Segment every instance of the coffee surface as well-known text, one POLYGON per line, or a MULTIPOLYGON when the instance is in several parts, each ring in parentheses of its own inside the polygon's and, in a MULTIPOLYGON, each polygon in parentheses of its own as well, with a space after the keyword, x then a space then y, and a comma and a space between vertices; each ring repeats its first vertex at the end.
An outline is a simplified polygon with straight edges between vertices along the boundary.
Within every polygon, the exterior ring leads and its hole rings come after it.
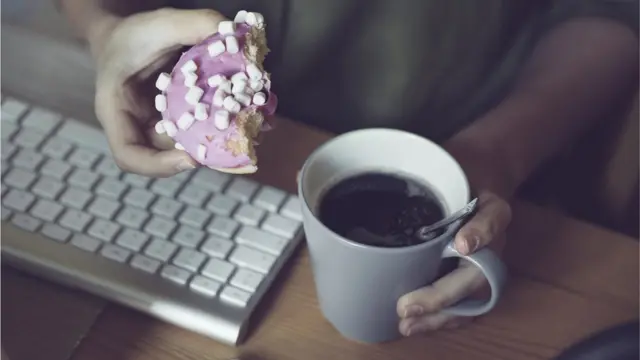
POLYGON ((445 212, 439 199, 427 186, 412 179, 394 174, 378 173, 363 173, 342 180, 326 191, 320 202, 319 211, 319 218, 329 229, 350 240, 363 244, 382 247, 401 247, 414 245, 424 242, 415 236, 416 230, 422 226, 431 224, 444 218, 445 212))

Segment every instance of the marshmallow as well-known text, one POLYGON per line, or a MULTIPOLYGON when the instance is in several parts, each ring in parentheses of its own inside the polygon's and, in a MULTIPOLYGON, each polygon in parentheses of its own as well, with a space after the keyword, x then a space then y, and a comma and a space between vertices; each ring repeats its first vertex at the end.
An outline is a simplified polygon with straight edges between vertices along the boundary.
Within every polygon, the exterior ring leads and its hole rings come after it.
POLYGON ((196 120, 201 121, 206 120, 208 117, 207 108, 206 104, 200 103, 199 103, 195 105, 194 116, 196 120))
POLYGON ((214 125, 220 130, 225 130, 229 127, 230 123, 230 115, 228 111, 224 110, 217 110, 214 116, 214 125))
POLYGON ((199 160, 205 160, 207 150, 205 145, 201 144, 199 144, 197 150, 197 156, 199 160))
POLYGON ((200 100, 204 94, 204 90, 196 86, 194 86, 189 89, 185 96, 185 98, 186 102, 192 105, 196 105, 200 100))
POLYGON ((252 99, 252 97, 247 94, 240 92, 241 93, 236 93, 234 94, 234 98, 241 104, 245 106, 247 106, 251 105, 252 99))
POLYGON ((190 113, 186 112, 178 119, 177 124, 178 128, 182 130, 187 130, 191 127, 195 120, 194 116, 190 113))
POLYGON ((233 36, 227 36, 225 39, 226 48, 229 53, 234 54, 239 52, 239 44, 237 39, 233 36))
POLYGON ((247 82, 245 81, 237 81, 232 84, 232 91, 231 91, 233 94, 243 92, 247 87, 247 82))
POLYGON ((260 25, 264 23, 264 18, 262 14, 254 12, 250 12, 246 14, 245 20, 248 25, 253 26, 260 25))
POLYGON ((245 81, 245 82, 249 80, 247 75, 243 72, 239 72, 231 76, 231 82, 234 83, 241 81, 245 81))
POLYGON ((217 75, 211 76, 207 81, 208 85, 211 87, 217 87, 224 81, 226 81, 226 77, 222 75, 218 74, 217 75))
POLYGON ((157 111, 162 112, 166 110, 167 108, 167 97, 161 94, 157 94, 155 98, 155 107, 157 111))
POLYGON ((254 80, 258 80, 262 79, 263 75, 261 70, 260 70, 256 64, 251 63, 246 66, 246 71, 249 76, 250 79, 254 80))
POLYGON ((184 64, 182 65, 181 70, 184 73, 192 73, 196 71, 197 70, 197 66, 195 62, 193 60, 189 60, 184 64))
POLYGON ((183 151, 185 150, 184 146, 177 142, 174 145, 175 149, 179 150, 183 150, 183 151))
POLYGON ((218 32, 223 35, 227 35, 235 33, 236 27, 236 26, 235 22, 231 21, 220 21, 218 25, 218 32))
POLYGON ((232 85, 231 81, 227 80, 225 80, 217 87, 227 93, 231 93, 232 91, 232 85))
POLYGON ((265 76, 264 83, 264 87, 268 90, 272 89, 271 88, 271 82, 269 78, 265 76))
POLYGON ((246 21, 247 11, 243 10, 240 10, 236 15, 234 19, 234 22, 237 23, 243 23, 246 21))
POLYGON ((237 113, 241 110, 241 106, 239 102, 235 100, 232 96, 228 96, 224 99, 223 103, 223 107, 231 113, 237 113))
POLYGON ((265 94, 261 92, 257 92, 253 97, 253 103, 259 106, 264 105, 266 102, 266 96, 265 94))
POLYGON ((161 134, 162 134, 166 132, 164 125, 164 120, 160 120, 162 121, 157 122, 155 126, 155 129, 156 133, 161 134))
POLYGON ((207 49, 208 49, 208 52, 211 57, 216 57, 222 54, 226 49, 224 44, 221 40, 217 40, 209 45, 207 49))
POLYGON ((255 91, 261 91, 263 88, 263 82, 259 80, 251 80, 249 84, 250 88, 255 91))
POLYGON ((223 105, 224 100, 227 95, 227 94, 224 90, 220 89, 217 89, 213 96, 213 104, 218 107, 222 107, 223 105))
POLYGON ((168 87, 169 86, 171 81, 171 77, 168 73, 164 72, 160 73, 156 81, 155 85, 157 89, 161 91, 165 91, 168 87))
POLYGON ((184 81, 184 85, 188 87, 192 87, 196 85, 198 78, 198 77, 195 73, 191 72, 186 72, 188 73, 184 73, 184 77, 185 77, 184 81))
POLYGON ((163 126, 165 129, 168 136, 172 137, 176 135, 178 130, 176 126, 173 122, 169 121, 163 121, 163 126))

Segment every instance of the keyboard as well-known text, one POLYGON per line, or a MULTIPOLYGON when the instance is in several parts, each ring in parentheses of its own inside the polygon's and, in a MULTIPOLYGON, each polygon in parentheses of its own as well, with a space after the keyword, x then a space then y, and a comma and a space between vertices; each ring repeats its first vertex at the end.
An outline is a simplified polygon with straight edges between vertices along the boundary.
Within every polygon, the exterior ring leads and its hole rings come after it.
POLYGON ((121 171, 111 158, 107 140, 98 128, 4 94, 1 101, 2 174, 2 260, 23 270, 65 285, 83 290, 146 313, 154 317, 234 346, 244 341, 251 315, 302 238, 300 203, 297 197, 280 189, 264 185, 242 176, 235 176, 203 168, 165 178, 155 179, 121 171))

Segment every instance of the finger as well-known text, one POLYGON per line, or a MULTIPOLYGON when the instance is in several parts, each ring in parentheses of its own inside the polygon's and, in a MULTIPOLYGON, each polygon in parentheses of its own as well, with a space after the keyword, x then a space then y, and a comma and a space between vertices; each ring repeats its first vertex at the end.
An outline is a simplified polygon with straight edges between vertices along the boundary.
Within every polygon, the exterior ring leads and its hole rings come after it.
POLYGON ((450 314, 442 313, 435 313, 422 316, 405 319, 402 320, 399 325, 399 331, 405 336, 409 336, 424 332, 438 330, 444 327, 449 323, 456 320, 458 317, 450 314))
POLYGON ((164 48, 176 45, 193 45, 200 42, 209 36, 217 32, 219 22, 227 20, 223 15, 216 11, 208 9, 186 10, 167 8, 149 12, 148 34, 153 34, 157 46, 164 48))
POLYGON ((511 208, 507 202, 493 193, 486 192, 479 195, 478 212, 457 232, 454 242, 456 250, 464 255, 468 255, 490 243, 496 237, 505 231, 511 219, 511 208))
POLYGON ((436 313, 468 296, 486 284, 486 280, 481 271, 476 266, 467 266, 461 265, 453 271, 430 285, 409 293, 401 297, 397 303, 397 309, 398 315, 402 318, 409 318, 432 313, 436 313))

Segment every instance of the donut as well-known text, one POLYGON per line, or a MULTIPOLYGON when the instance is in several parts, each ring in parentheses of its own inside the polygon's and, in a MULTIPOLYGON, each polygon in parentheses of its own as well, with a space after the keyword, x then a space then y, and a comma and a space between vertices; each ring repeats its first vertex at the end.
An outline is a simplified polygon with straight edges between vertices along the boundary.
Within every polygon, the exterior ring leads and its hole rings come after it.
POLYGON ((161 73, 156 80, 156 87, 160 92, 155 99, 155 109, 161 113, 161 119, 155 126, 156 132, 167 135, 174 140, 176 149, 185 151, 200 164, 216 170, 229 173, 246 174, 257 171, 256 140, 259 134, 270 129, 269 116, 274 114, 278 103, 277 97, 271 90, 270 74, 262 66, 269 49, 266 42, 264 18, 260 13, 240 11, 233 21, 223 21, 219 23, 217 32, 184 52, 170 73, 161 73))

